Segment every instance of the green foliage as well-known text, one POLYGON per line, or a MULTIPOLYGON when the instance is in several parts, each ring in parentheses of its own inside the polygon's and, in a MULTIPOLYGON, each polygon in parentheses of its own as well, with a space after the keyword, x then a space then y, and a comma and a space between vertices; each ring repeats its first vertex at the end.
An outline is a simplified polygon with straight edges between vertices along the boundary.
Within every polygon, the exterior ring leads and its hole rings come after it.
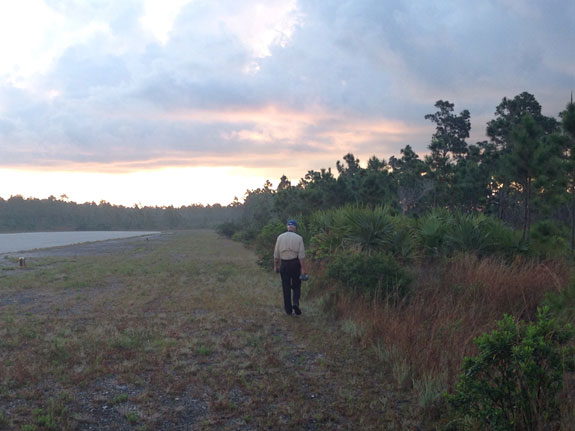
POLYGON ((430 258, 448 256, 460 252, 471 252, 481 256, 495 254, 509 257, 518 252, 541 256, 553 256, 552 242, 538 237, 529 245, 530 226, 542 220, 553 219, 563 225, 572 224, 570 248, 575 249, 575 197, 568 204, 569 195, 575 196, 575 181, 573 177, 575 106, 571 102, 562 114, 562 136, 556 119, 542 115, 541 107, 533 95, 525 92, 512 99, 505 98, 496 109, 496 118, 488 123, 489 140, 472 145, 467 145, 471 121, 469 111, 463 110, 457 115, 451 102, 440 100, 435 104, 437 112, 424 116, 437 126, 429 147, 431 154, 422 159, 408 146, 401 150, 401 158, 391 157, 388 162, 373 155, 364 167, 351 152, 336 162, 337 173, 333 174, 330 168, 309 172, 294 186, 284 175, 275 191, 268 181, 263 188, 247 192, 243 209, 242 229, 234 232, 234 238, 251 244, 265 225, 274 219, 285 220, 289 214, 302 214, 310 220, 306 244, 311 244, 311 257, 324 258, 345 249, 356 249, 366 253, 388 251, 402 261, 419 257, 430 258), (506 226, 523 227, 521 242, 506 226), (418 216, 417 222, 406 222, 404 217, 394 214, 400 208, 404 215, 418 216), (505 225, 496 222, 491 217, 501 220, 505 225))
POLYGON ((455 251, 468 252, 474 252, 480 255, 485 254, 491 247, 492 238, 489 231, 481 228, 487 217, 479 215, 457 214, 454 219, 451 231, 446 233, 445 240, 446 248, 451 252, 455 251))
POLYGON ((419 219, 418 224, 418 230, 420 238, 420 243, 424 253, 428 256, 438 256, 442 254, 446 234, 450 229, 453 223, 452 217, 448 211, 441 209, 436 209, 419 219))
POLYGON ((237 203, 224 207, 218 204, 212 206, 194 205, 177 208, 171 207, 142 207, 135 205, 131 207, 118 206, 102 201, 98 204, 93 202, 81 204, 64 200, 58 200, 52 196, 46 199, 24 198, 20 196, 14 196, 6 200, 0 198, 0 232, 96 230, 147 230, 172 229, 210 228, 226 221, 239 219, 243 210, 242 206, 237 203))
POLYGON ((557 397, 561 390, 565 371, 573 369, 573 348, 567 345, 574 335, 571 326, 561 327, 550 317, 548 308, 538 309, 537 322, 528 324, 517 322, 510 316, 505 316, 498 324, 498 329, 474 339, 479 349, 479 355, 464 359, 463 370, 456 387, 455 393, 446 397, 454 410, 457 422, 492 430, 538 430, 557 422, 559 415, 557 397))
POLYGON ((342 250, 357 250, 367 253, 386 251, 403 260, 413 257, 416 253, 417 241, 413 220, 403 216, 394 215, 394 210, 388 206, 378 206, 370 208, 353 205, 349 205, 341 208, 318 212, 314 213, 310 219, 309 229, 311 248, 311 255, 316 258, 328 257, 342 250))
POLYGON ((227 221, 216 226, 216 230, 219 234, 228 238, 232 238, 235 233, 240 230, 241 226, 240 222, 234 221, 227 221))
POLYGON ((510 229, 494 218, 480 214, 474 215, 457 212, 453 214, 445 209, 436 209, 417 219, 400 215, 394 215, 391 207, 376 207, 372 209, 355 205, 316 213, 311 216, 309 232, 311 236, 311 255, 316 258, 328 257, 345 250, 360 252, 371 254, 385 251, 391 254, 397 259, 403 262, 420 256, 437 257, 449 256, 458 252, 474 253, 480 256, 493 255, 511 256, 519 250, 520 238, 510 229))
POLYGON ((482 222, 482 229, 488 233, 491 240, 488 250, 488 253, 510 258, 518 253, 522 247, 522 243, 520 234, 504 224, 502 221, 492 217, 486 217, 482 222))
POLYGON ((372 298, 397 300, 407 295, 409 285, 412 279, 411 275, 399 264, 393 256, 388 253, 380 252, 371 254, 347 252, 342 252, 335 255, 327 267, 326 276, 330 279, 341 284, 347 292, 357 295, 366 295, 372 298))
POLYGON ((133 425, 137 424, 139 420, 139 416, 138 415, 136 412, 126 412, 125 415, 125 417, 131 425, 133 425))
POLYGON ((244 226, 232 235, 232 239, 235 241, 242 242, 245 244, 249 244, 253 242, 257 236, 258 232, 255 228, 248 226, 244 226))
POLYGON ((417 232, 415 228, 415 219, 401 216, 394 219, 395 229, 390 238, 390 249, 392 253, 398 260, 403 261, 409 260, 417 256, 419 243, 417 232))
POLYGON ((550 220, 541 220, 532 226, 530 238, 530 247, 538 256, 547 258, 563 256, 567 255, 569 248, 568 240, 569 236, 568 229, 564 226, 550 220))
POLYGON ((344 240, 349 245, 356 246, 362 251, 369 253, 375 252, 382 249, 389 248, 394 231, 394 226, 390 215, 388 207, 377 207, 373 210, 354 206, 344 208, 345 237, 344 240))
POLYGON ((328 257, 335 253, 342 248, 343 244, 345 229, 344 231, 343 212, 341 209, 330 209, 332 210, 318 211, 313 214, 310 219, 310 224, 308 232, 310 236, 310 255, 316 258, 328 257))
POLYGON ((493 218, 478 214, 471 215, 467 214, 456 213, 453 220, 452 230, 446 234, 445 242, 447 250, 451 253, 454 252, 461 252, 474 253, 480 256, 495 254, 505 255, 514 253, 519 249, 520 239, 514 234, 512 230, 506 227, 499 221, 493 218))
POLYGON ((66 427, 68 420, 68 411, 61 401, 51 399, 48 406, 44 409, 40 408, 34 409, 33 413, 34 419, 34 423, 21 426, 22 430, 26 429, 31 431, 35 430, 42 431, 58 431, 66 427))
POLYGON ((479 256, 483 256, 495 254, 505 256, 510 256, 517 252, 520 246, 520 238, 500 221, 482 214, 466 214, 458 212, 452 213, 444 209, 436 209, 419 219, 417 223, 418 227, 419 241, 424 255, 433 257, 442 256, 449 256, 458 252, 474 253, 479 256))
POLYGON ((569 284, 559 291, 551 292, 546 295, 543 303, 548 307, 558 321, 565 323, 572 322, 575 315, 575 274, 572 274, 569 284))
POLYGON ((10 423, 7 416, 6 416, 4 412, 0 411, 0 430, 4 429, 8 429, 10 423))
POLYGON ((255 250, 258 257, 258 264, 263 267, 269 269, 273 269, 273 255, 276 239, 282 233, 286 231, 286 226, 284 222, 278 221, 273 221, 264 226, 263 228, 256 238, 255 243, 255 250))

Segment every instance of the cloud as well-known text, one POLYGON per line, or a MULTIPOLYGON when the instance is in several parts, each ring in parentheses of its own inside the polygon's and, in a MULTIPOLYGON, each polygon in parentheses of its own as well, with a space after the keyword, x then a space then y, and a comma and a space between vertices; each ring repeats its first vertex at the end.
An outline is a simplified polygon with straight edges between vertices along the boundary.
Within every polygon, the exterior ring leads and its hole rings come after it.
MULTIPOLYGON (((374 154, 382 158, 397 154, 407 143, 420 153, 426 150, 433 129, 423 115, 433 112, 436 100, 446 99, 456 104, 456 110, 470 109, 474 134, 478 139, 500 100, 529 90, 553 116, 563 109, 575 78, 575 63, 568 54, 575 36, 575 7, 568 0, 553 0, 551 8, 534 1, 484 1, 459 6, 450 2, 356 0, 244 1, 172 0, 162 9, 158 0, 134 1, 29 0, 27 6, 46 18, 40 24, 30 16, 23 33, 13 28, 14 47, 0 46, 11 62, 0 63, 0 166, 52 169, 122 171, 177 166, 277 167, 295 172, 326 167, 351 150, 364 160, 374 154), (154 21, 155 11, 165 11, 154 21)), ((0 11, 5 21, 22 16, 24 9, 0 11)))

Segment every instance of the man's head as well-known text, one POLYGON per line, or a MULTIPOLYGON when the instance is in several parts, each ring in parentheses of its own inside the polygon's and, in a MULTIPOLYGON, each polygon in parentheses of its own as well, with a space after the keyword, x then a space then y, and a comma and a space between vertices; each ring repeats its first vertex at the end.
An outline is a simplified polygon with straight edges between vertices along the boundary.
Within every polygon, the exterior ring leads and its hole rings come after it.
POLYGON ((297 222, 294 220, 292 219, 287 222, 287 227, 288 231, 296 231, 297 227, 297 222))

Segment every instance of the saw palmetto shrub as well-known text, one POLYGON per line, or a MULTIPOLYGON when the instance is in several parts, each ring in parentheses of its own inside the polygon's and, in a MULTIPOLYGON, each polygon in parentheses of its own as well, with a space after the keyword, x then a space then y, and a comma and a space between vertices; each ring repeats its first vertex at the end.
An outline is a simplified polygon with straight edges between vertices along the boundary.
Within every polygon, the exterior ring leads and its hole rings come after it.
POLYGON ((327 264, 326 277, 334 281, 343 288, 345 292, 358 296, 362 295, 371 298, 398 300, 406 296, 412 279, 411 274, 399 264, 391 254, 385 252, 371 253, 371 254, 349 251, 337 253, 327 264))

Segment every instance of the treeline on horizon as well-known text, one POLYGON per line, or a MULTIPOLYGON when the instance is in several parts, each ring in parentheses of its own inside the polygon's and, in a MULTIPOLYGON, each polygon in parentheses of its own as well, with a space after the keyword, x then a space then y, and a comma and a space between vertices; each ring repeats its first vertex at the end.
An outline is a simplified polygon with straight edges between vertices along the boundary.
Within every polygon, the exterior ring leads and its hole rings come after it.
POLYGON ((205 206, 198 204, 176 208, 172 206, 162 207, 135 206, 131 207, 119 206, 103 201, 98 204, 93 202, 80 204, 66 200, 64 195, 60 200, 51 195, 48 199, 27 198, 17 195, 7 199, 0 198, 0 232, 66 231, 151 230, 176 229, 211 228, 221 223, 238 218, 241 214, 242 209, 240 204, 236 201, 226 207, 219 204, 205 206))
POLYGON ((331 169, 311 170, 294 185, 285 175, 275 190, 268 180, 262 188, 246 192, 241 224, 230 223, 222 227, 228 234, 234 231, 246 241, 253 240, 269 221, 298 216, 305 218, 317 211, 341 207, 349 204, 371 207, 386 205, 405 215, 418 217, 435 208, 442 208, 453 213, 480 214, 494 217, 520 232, 523 242, 528 243, 532 236, 552 236, 559 241, 555 246, 567 245, 573 250, 575 243, 575 104, 571 100, 557 118, 543 115, 541 106, 532 94, 524 92, 512 98, 504 98, 495 109, 495 117, 487 123, 486 132, 489 139, 470 145, 467 141, 471 127, 470 111, 454 112, 454 104, 440 99, 435 105, 436 111, 424 117, 437 126, 428 146, 429 153, 422 158, 408 145, 401 149, 399 157, 393 156, 387 160, 372 156, 364 168, 351 152, 336 163, 336 173, 331 169))
POLYGON ((239 231, 244 240, 251 241, 270 220, 283 220, 295 216, 307 217, 317 211, 340 207, 350 204, 372 207, 384 204, 408 216, 420 216, 434 208, 442 208, 452 212, 475 213, 496 217, 512 228, 520 229, 525 243, 534 234, 552 235, 567 242, 572 250, 575 246, 575 106, 571 100, 557 118, 543 115, 541 106, 532 94, 524 92, 511 99, 505 97, 495 109, 495 117, 487 123, 486 133, 490 140, 469 144, 467 140, 471 127, 470 111, 454 112, 454 104, 439 99, 435 105, 436 111, 424 117, 437 126, 428 146, 428 154, 421 158, 408 144, 387 161, 372 155, 364 168, 355 156, 349 153, 336 163, 336 173, 330 168, 311 170, 295 185, 284 175, 275 190, 269 180, 261 188, 246 191, 243 204, 236 200, 230 205, 194 205, 179 207, 128 207, 112 205, 106 202, 77 204, 62 198, 37 199, 14 196, 6 200, 0 198, 0 231, 160 229, 180 229, 213 227, 226 222, 227 230, 239 231))

